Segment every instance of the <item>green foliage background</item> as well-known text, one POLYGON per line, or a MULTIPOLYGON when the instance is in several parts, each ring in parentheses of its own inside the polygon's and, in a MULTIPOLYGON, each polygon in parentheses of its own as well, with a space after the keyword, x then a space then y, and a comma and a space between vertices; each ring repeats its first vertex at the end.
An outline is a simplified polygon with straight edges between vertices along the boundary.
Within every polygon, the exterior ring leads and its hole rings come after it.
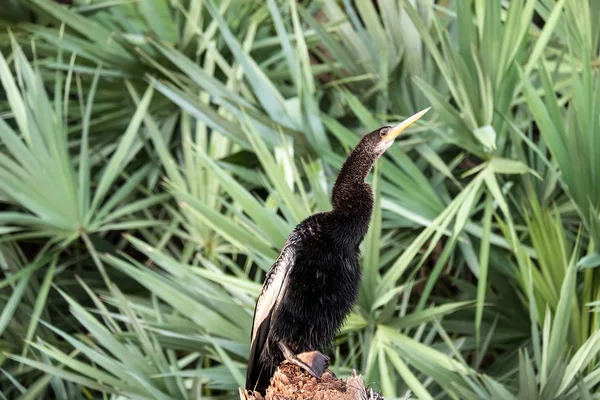
POLYGON ((375 215, 362 249, 363 278, 359 302, 331 350, 334 372, 345 375, 356 369, 387 398, 450 399, 600 399, 600 253, 600 77, 600 2, 593 0, 423 0, 332 1, 150 0, 75 0, 70 7, 48 0, 7 0, 0 21, 0 399, 170 399, 235 398, 243 384, 253 306, 265 274, 293 226, 309 214, 330 209, 329 191, 344 157, 364 133, 432 105, 426 117, 385 154, 370 177, 377 194, 375 215))

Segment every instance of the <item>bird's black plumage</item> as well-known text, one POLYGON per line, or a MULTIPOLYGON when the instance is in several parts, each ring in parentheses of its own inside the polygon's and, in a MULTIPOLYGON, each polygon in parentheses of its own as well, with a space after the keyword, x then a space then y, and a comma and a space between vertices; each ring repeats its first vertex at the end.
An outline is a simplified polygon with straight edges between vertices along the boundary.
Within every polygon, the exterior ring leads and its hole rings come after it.
POLYGON ((333 210, 313 215, 302 221, 289 236, 278 258, 268 273, 255 310, 246 385, 246 389, 264 392, 275 369, 284 359, 278 344, 283 342, 296 354, 320 349, 329 345, 353 306, 357 297, 361 275, 359 263, 359 246, 367 232, 373 208, 373 191, 365 180, 374 163, 391 144, 396 134, 390 139, 385 137, 390 128, 385 127, 367 134, 348 157, 341 169, 333 189, 332 198, 333 210))

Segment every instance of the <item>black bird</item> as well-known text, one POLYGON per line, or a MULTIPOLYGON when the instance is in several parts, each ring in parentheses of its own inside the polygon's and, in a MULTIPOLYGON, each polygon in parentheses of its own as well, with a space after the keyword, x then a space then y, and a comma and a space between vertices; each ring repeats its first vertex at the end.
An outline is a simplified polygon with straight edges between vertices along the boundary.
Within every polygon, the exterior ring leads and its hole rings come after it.
POLYGON ((277 366, 285 360, 300 366, 319 379, 328 365, 329 358, 318 351, 332 341, 353 306, 357 296, 361 275, 359 263, 359 246, 367 232, 373 208, 373 193, 371 187, 365 180, 376 160, 388 149, 399 134, 425 114, 427 108, 394 127, 383 127, 364 136, 342 166, 332 192, 333 211, 312 215, 301 222, 289 236, 278 258, 268 272, 255 309, 246 384, 246 389, 264 393, 277 366))

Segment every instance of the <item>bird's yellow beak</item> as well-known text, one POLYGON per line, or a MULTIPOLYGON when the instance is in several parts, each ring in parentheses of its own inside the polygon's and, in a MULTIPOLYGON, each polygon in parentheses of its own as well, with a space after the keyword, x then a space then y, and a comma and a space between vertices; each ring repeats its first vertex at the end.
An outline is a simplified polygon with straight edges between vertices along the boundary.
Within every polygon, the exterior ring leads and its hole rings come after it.
POLYGON ((382 137, 382 141, 392 141, 401 133, 405 130, 411 125, 422 117, 426 112, 430 110, 431 107, 423 110, 413 115, 404 121, 397 125, 393 127, 382 137))

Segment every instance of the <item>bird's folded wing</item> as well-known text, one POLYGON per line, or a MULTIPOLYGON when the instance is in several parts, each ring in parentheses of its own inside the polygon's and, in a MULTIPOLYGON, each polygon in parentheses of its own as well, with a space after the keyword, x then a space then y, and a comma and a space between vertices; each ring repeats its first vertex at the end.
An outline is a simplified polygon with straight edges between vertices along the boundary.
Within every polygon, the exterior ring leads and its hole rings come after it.
POLYGON ((266 344, 271 322, 271 318, 280 300, 284 295, 287 283, 287 276, 292 267, 295 258, 293 249, 286 244, 279 256, 267 274, 262 291, 258 299, 254 314, 251 341, 251 348, 249 358, 247 377, 247 389, 252 389, 256 384, 255 380, 260 379, 261 372, 260 369, 260 358, 266 344))
POLYGON ((262 291, 257 301, 253 322, 252 340, 253 342, 258 328, 273 310, 285 291, 286 281, 288 273, 293 266, 294 258, 294 253, 290 246, 284 247, 279 256, 267 274, 262 291))

